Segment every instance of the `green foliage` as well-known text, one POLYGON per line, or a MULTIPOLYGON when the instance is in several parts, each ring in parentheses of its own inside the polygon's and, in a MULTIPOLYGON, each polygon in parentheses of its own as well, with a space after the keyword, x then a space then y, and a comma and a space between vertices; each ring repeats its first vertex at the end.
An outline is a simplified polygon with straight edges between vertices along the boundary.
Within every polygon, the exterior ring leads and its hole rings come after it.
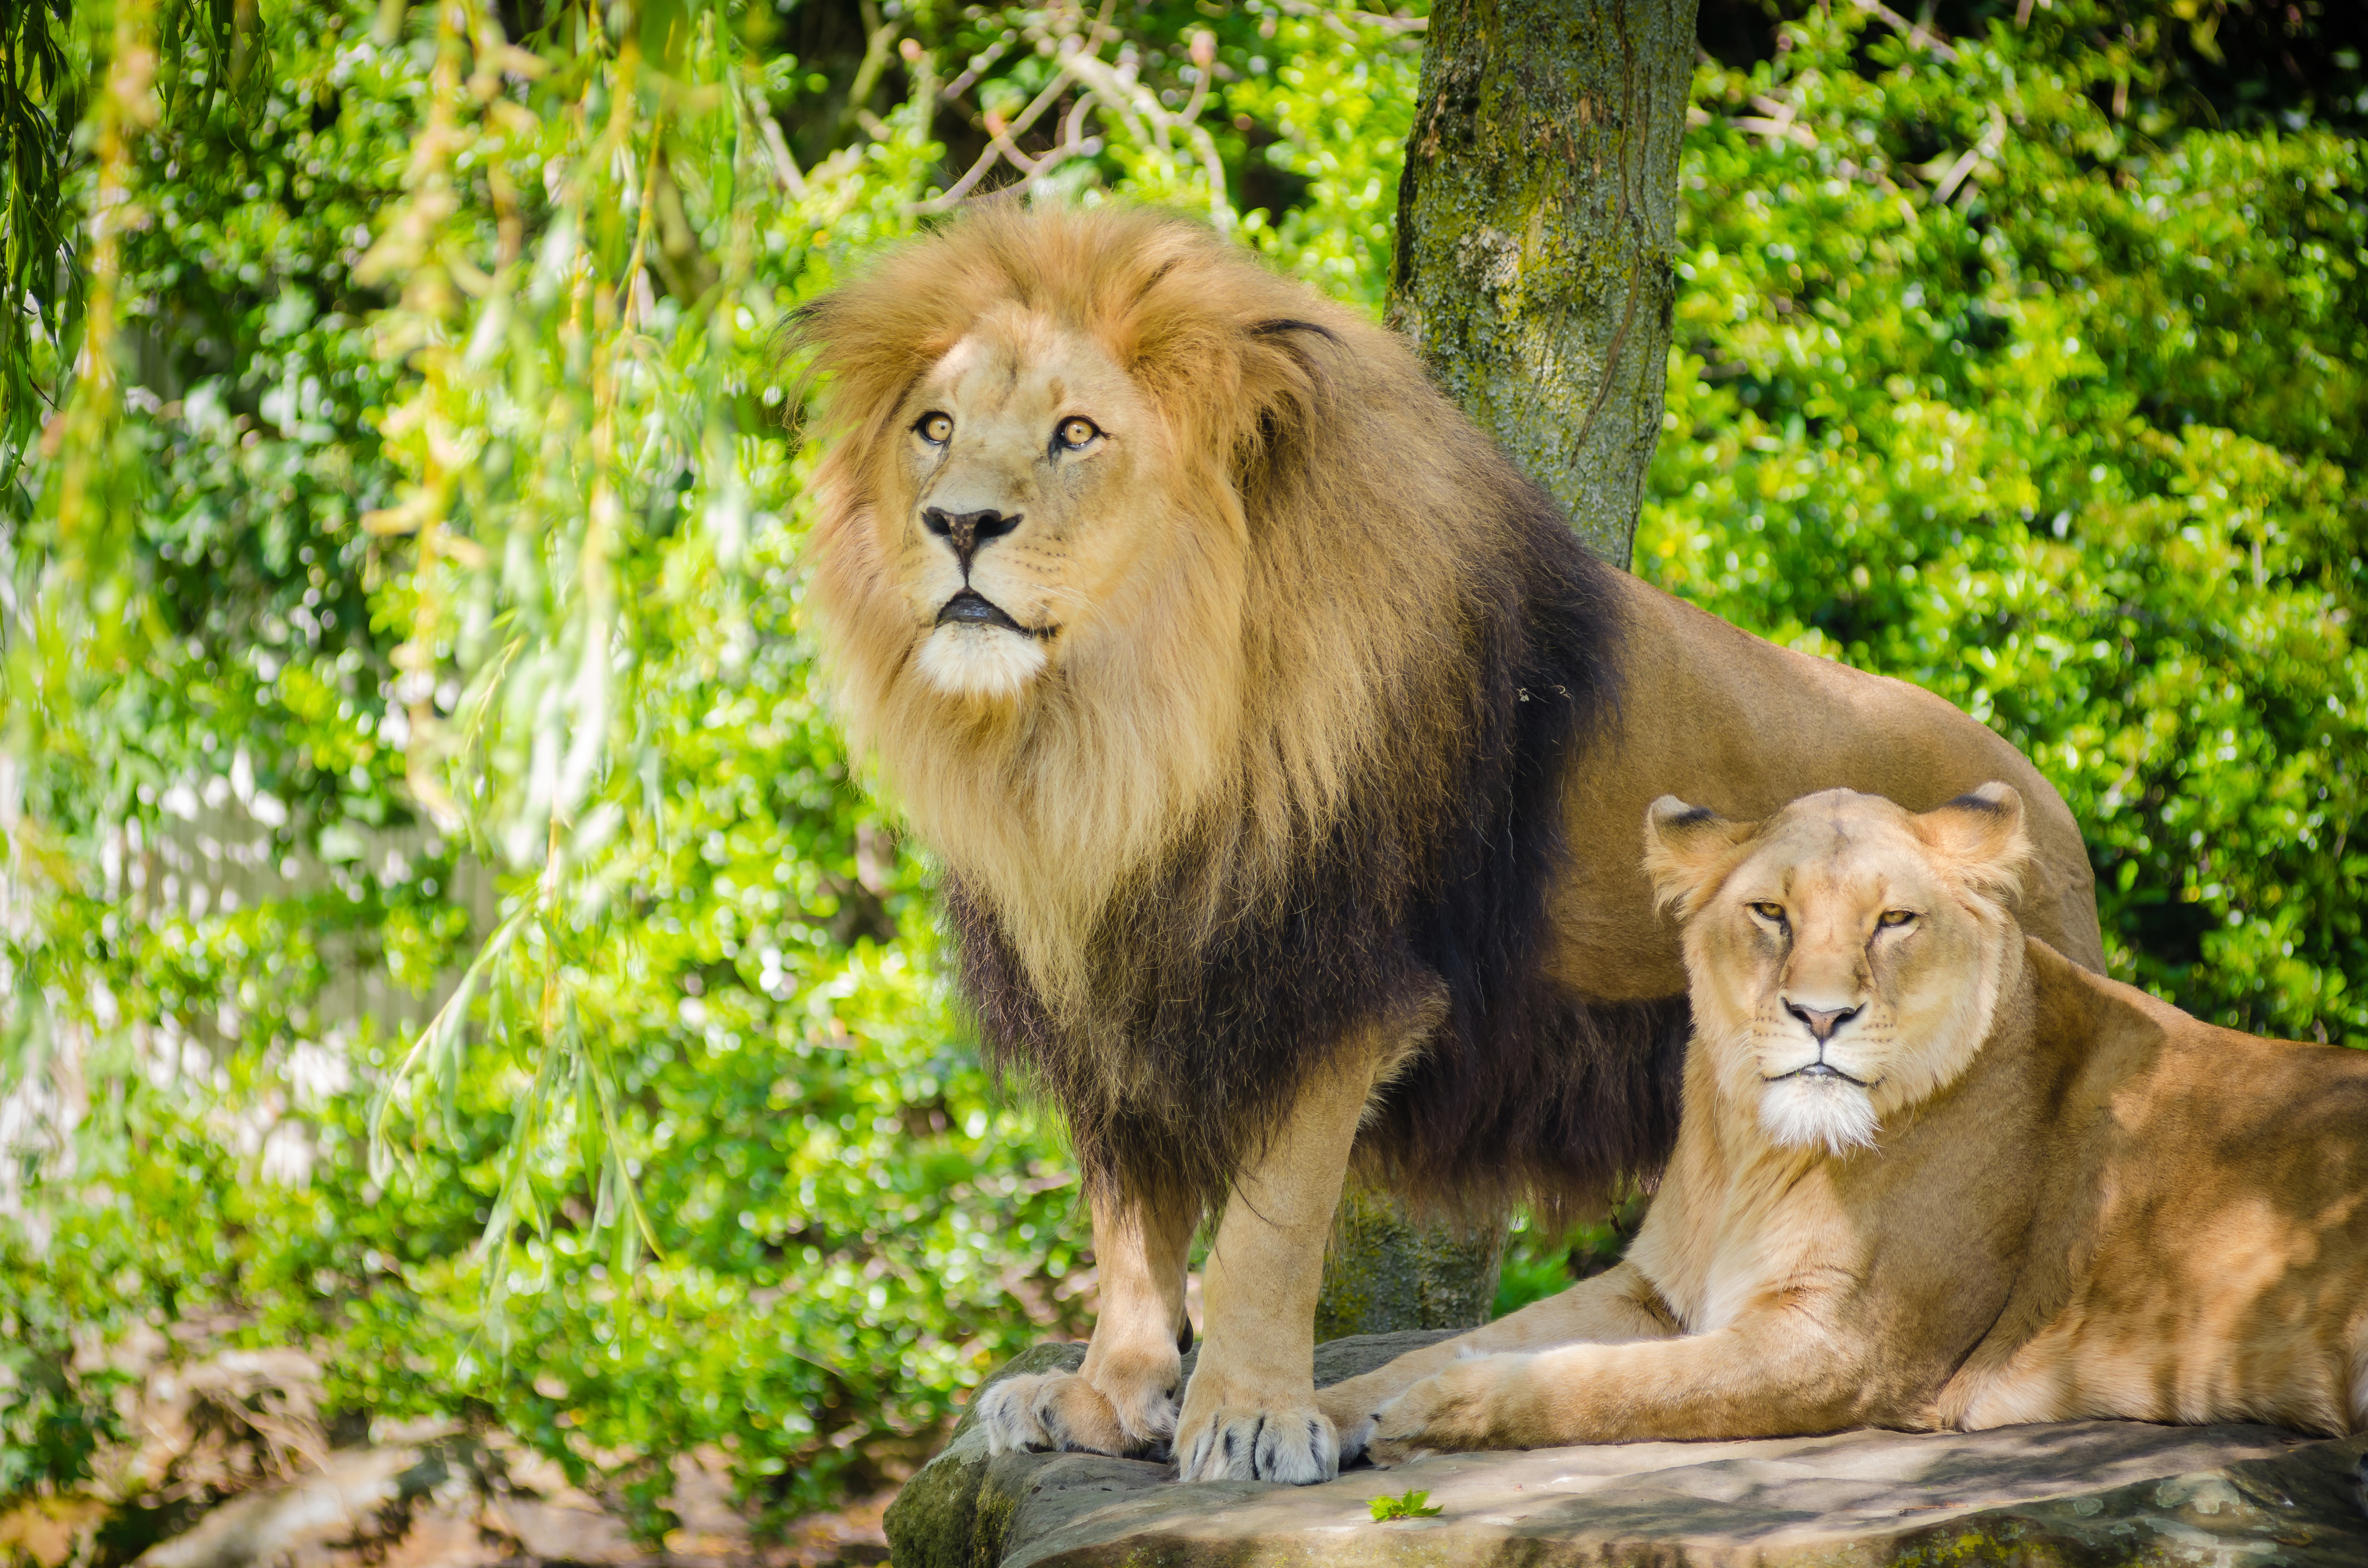
MULTIPOLYGON (((0 1051, 14 1087, 0 1191, 0 1494, 71 1482, 124 1434, 96 1347, 176 1322, 319 1350, 345 1409, 499 1419, 662 1528, 666 1459, 720 1445, 759 1506, 791 1510, 899 1472, 995 1363, 1031 1338, 1082 1330, 1090 1296, 1074 1176, 1052 1128, 985 1082, 948 993, 922 866, 863 796, 817 694, 795 570, 811 454, 787 437, 770 335, 782 312, 924 222, 1085 48, 1099 52, 1017 140, 1035 188, 1065 199, 1153 199, 1202 212, 1338 296, 1380 308, 1420 34, 1343 6, 1142 6, 1104 38, 1083 15, 888 7, 873 35, 821 7, 652 6, 610 32, 564 6, 532 38, 502 39, 494 9, 446 0, 382 36, 381 6, 262 6, 258 35, 95 82, 89 156, 63 176, 85 213, 113 178, 141 220, 107 229, 84 377, 34 354, 64 414, 0 536, 0 1051), (200 903, 167 853, 221 830, 226 812, 287 875, 200 903)), ((1637 569, 1754 631, 1935 687, 2026 745, 2089 825, 2116 969, 2206 1014, 2269 1031, 2368 1040, 2360 792, 2363 211, 2360 148, 2317 122, 2190 127, 2162 54, 2085 0, 2059 0, 2016 30, 2009 9, 1941 58, 1850 6, 1793 23, 1770 61, 1702 70, 1684 168, 1684 267, 1668 421, 1637 569)), ((1518 1236, 1502 1307, 1617 1256, 1614 1227, 1578 1240, 1518 1236)))
POLYGON ((36 322, 47 326, 38 336, 44 347, 69 334, 76 305, 75 269, 56 266, 58 256, 70 248, 63 228, 70 209, 60 199, 69 139, 79 114, 71 91, 79 74, 68 54, 74 41, 67 0, 9 0, 0 10, 0 494, 11 489, 41 406, 36 322))
POLYGON ((1372 1518, 1376 1522, 1435 1517, 1444 1512, 1440 1506, 1428 1506, 1429 1492, 1423 1490, 1410 1490, 1402 1496, 1378 1495, 1371 1499, 1369 1506, 1372 1518))
POLYGON ((1638 547, 1640 571, 1755 631, 1932 687, 2017 741, 2066 795, 2089 837, 2112 968, 2205 1017, 2249 1030, 2368 1043, 2368 949, 2359 916, 2368 658, 2352 635, 2368 585, 2360 548, 2368 505, 2368 164, 2357 141, 2321 130, 2153 136, 2112 115, 2112 80, 2129 61, 2081 45, 2091 18, 2075 5, 1959 43, 1945 62, 1848 10, 1788 28, 1792 47, 1749 72, 1706 71, 1696 97, 1715 118, 1688 143, 1679 316, 1666 429, 1638 547))

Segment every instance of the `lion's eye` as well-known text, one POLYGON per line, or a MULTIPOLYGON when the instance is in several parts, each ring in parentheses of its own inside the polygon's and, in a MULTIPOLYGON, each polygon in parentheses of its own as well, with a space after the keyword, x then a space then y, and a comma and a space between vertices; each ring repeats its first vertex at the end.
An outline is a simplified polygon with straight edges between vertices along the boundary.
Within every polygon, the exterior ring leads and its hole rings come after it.
POLYGON ((1763 919, 1780 925, 1785 923, 1786 914, 1782 904, 1769 901, 1758 901, 1748 905, 1753 913, 1763 919))
POLYGON ((924 439, 934 445, 943 445, 950 439, 953 426, 952 418, 941 412, 931 412, 923 415, 913 428, 924 439))
POLYGON ((1911 923, 1916 917, 1915 912, 1902 909, 1891 909, 1884 912, 1879 918, 1879 926, 1885 927, 1900 927, 1911 923))
POLYGON ((1062 421, 1056 429, 1055 437, 1057 445, 1070 450, 1081 449, 1102 433, 1091 421, 1082 417, 1073 416, 1062 421))

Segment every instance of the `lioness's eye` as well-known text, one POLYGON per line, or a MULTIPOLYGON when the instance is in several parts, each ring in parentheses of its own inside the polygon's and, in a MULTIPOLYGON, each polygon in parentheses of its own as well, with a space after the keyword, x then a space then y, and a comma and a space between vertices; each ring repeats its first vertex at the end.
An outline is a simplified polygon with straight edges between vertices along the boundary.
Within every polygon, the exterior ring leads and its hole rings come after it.
POLYGON ((942 445, 950 438, 952 428, 952 421, 950 416, 940 412, 931 412, 923 415, 914 428, 925 440, 936 445, 942 445))
POLYGON ((1754 914, 1766 920, 1782 925, 1785 919, 1785 912, 1783 906, 1777 903, 1767 901, 1758 901, 1748 905, 1754 914))
POLYGON ((1879 918, 1879 925, 1885 927, 1895 927, 1906 926, 1916 918, 1915 912, 1902 909, 1885 910, 1879 918))
POLYGON ((1056 430, 1056 440, 1062 447, 1071 449, 1082 449, 1101 433, 1092 422, 1084 418, 1073 416, 1061 422, 1056 430))

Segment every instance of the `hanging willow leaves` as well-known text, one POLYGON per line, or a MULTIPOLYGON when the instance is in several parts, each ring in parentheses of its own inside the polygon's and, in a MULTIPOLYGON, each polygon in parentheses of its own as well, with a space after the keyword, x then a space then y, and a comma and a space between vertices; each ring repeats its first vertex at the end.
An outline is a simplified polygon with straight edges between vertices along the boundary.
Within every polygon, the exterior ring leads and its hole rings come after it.
MULTIPOLYGON (((648 6, 631 26, 566 12, 527 50, 507 39, 489 6, 441 0, 426 119, 396 208, 357 273, 401 293, 375 323, 379 351, 413 373, 382 425, 404 489, 363 526, 401 551, 396 665, 414 798, 487 859, 523 873, 482 989, 484 1032, 536 1062, 515 1104, 517 1144, 575 1138, 597 1181, 596 1225, 624 1221, 651 1243, 619 1147, 595 972, 626 963, 608 908, 666 849, 666 806, 641 685, 669 655, 674 626, 698 623, 724 655, 746 642, 736 574, 753 510, 776 517, 795 505, 771 446, 774 331, 786 305, 829 277, 832 251, 899 234, 952 199, 927 197, 939 77, 926 49, 904 40, 909 99, 813 171, 799 171, 761 104, 762 75, 723 5, 648 6), (482 170, 486 210, 471 212, 461 170, 482 170)), ((1103 19, 1056 22, 1038 34, 1052 68, 1035 103, 1065 105, 1064 141, 1031 158, 1001 129, 954 199, 1000 158, 1028 185, 1108 144, 1091 131, 1097 109, 1127 141, 1121 160, 1144 195, 1190 197, 1230 224, 1214 143, 1197 119, 1210 95, 1207 34, 1189 46, 1200 84, 1179 111, 1101 53, 1119 39, 1103 19)), ((496 1252, 551 1212, 532 1189, 537 1165, 514 1147, 484 1235, 496 1252)), ((426 1085, 450 1085, 460 1073, 473 988, 450 1004, 404 1064, 426 1085)), ((398 1072, 382 1105, 410 1091, 398 1072)))
POLYGON ((0 145, 6 153, 0 164, 0 494, 15 491, 17 472, 47 401, 35 344, 55 344, 68 338, 78 316, 78 269, 58 265, 70 252, 68 209, 60 197, 71 132, 79 117, 79 74, 68 57, 68 0, 0 0, 0 145))
MULTIPOLYGON (((893 20, 874 28, 834 140, 801 168, 779 114, 822 78, 789 76, 757 21, 721 4, 548 7, 516 39, 501 7, 471 0, 383 6, 320 68, 321 46, 347 24, 277 7, 130 0, 77 55, 115 68, 83 122, 94 160, 80 270, 91 304, 80 374, 45 444, 35 531, 11 536, 5 810, 9 824, 10 1038, 28 1037, 57 1007, 82 1038, 150 1026, 76 1001, 124 948, 94 874, 99 841, 142 842, 159 799, 187 790, 146 755, 157 700, 188 689, 185 673, 244 648, 185 640, 188 603, 161 617, 154 591, 189 493, 146 494, 157 447, 222 408, 222 382, 137 386, 119 373, 114 240, 147 218, 133 149, 143 133, 171 144, 148 168, 178 200, 172 160, 210 146, 233 193, 276 166, 291 187, 311 181, 365 87, 410 105, 397 199, 374 208, 339 292, 275 302, 265 329, 355 310, 390 395, 363 412, 374 430, 359 561, 384 676, 378 734, 403 755, 403 801, 433 830, 430 851, 491 869, 501 890, 453 992, 377 1088, 369 1125, 379 1174, 413 1169, 455 1129, 461 1081, 508 1062, 511 1140, 479 1257, 498 1297, 514 1240, 545 1231, 558 1197, 588 1176, 592 1224, 632 1244, 655 1240, 633 1197, 613 1053, 648 1029, 641 919, 681 854, 674 790, 703 790, 655 717, 690 683, 734 683, 761 645, 742 570, 757 543, 775 562, 802 504, 773 359, 780 320, 857 258, 966 199, 991 193, 1092 199, 1104 183, 1233 225, 1211 32, 1150 14, 1015 11, 972 19, 951 82, 929 33, 893 20), (956 172, 935 139, 951 115, 987 133, 956 172), (72 920, 28 913, 45 887, 74 903, 72 920), (288 136, 309 121, 313 150, 290 170, 288 136)), ((308 446, 310 386, 294 369, 227 426, 244 451, 263 436, 336 476, 339 452, 308 446)), ((276 824, 334 864, 354 853, 351 825, 243 785, 276 824)), ((873 871, 821 876, 836 932, 888 934, 873 871)), ((1389 148, 1342 130, 1357 169, 1389 148)), ((291 613, 320 636, 319 582, 291 613)), ((166 331, 167 301, 148 297, 141 334, 166 331)), ((1337 227, 1314 241, 1259 232, 1269 246, 1338 245, 1337 227)), ((255 677, 271 684, 282 655, 255 653, 255 677)), ((254 760, 283 778, 303 756, 254 760)), ((1354 243, 1381 255, 1379 225, 1354 243)), ((1386 213, 1375 180, 1361 208, 1386 213)))

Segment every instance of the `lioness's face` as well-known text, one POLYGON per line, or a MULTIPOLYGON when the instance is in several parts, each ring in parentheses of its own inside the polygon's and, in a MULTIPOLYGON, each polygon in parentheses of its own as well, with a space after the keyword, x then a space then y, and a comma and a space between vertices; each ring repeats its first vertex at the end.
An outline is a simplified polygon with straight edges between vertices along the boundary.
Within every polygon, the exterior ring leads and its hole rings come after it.
POLYGON ((2002 785, 1919 818, 1880 798, 1838 790, 1800 800, 1755 830, 1727 828, 1722 842, 1702 843, 1704 824, 1655 808, 1666 861, 1691 854, 1703 880, 1695 885, 1684 937, 1700 1049, 1711 1050, 1722 1093, 1732 1104, 1755 1105, 1762 1129, 1780 1146, 1822 1146, 1834 1153, 1872 1142, 1884 1119, 1941 1090, 1963 1072, 1989 1028, 1999 944, 2018 937, 1987 894, 2022 855, 2019 801, 2002 785), (1702 864, 1723 847, 1725 867, 1702 864))
POLYGON ((984 322, 921 376, 901 409, 896 470, 902 480, 880 519, 906 605, 921 636, 916 663, 924 677, 947 694, 999 704, 1019 699, 1086 632, 1098 607, 1107 607, 1125 578, 1156 558, 1161 509, 1147 481, 1162 457, 1163 434, 1135 386, 1099 343, 1016 310, 984 322))

